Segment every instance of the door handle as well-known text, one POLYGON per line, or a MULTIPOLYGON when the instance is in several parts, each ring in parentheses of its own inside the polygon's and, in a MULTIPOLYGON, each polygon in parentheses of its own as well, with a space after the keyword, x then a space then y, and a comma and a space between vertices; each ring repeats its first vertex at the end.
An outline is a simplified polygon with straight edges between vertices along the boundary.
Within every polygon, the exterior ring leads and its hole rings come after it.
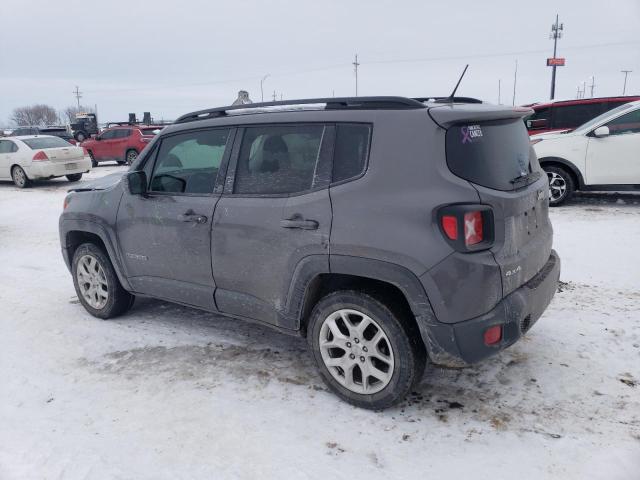
POLYGON ((301 215, 297 214, 290 218, 281 220, 279 225, 283 228, 298 229, 310 230, 314 230, 318 229, 319 225, 317 221, 310 219, 304 219, 301 215))
POLYGON ((185 222, 194 222, 199 224, 203 224, 207 222, 207 217, 203 215, 197 214, 191 209, 189 209, 183 214, 178 215, 178 220, 185 222))

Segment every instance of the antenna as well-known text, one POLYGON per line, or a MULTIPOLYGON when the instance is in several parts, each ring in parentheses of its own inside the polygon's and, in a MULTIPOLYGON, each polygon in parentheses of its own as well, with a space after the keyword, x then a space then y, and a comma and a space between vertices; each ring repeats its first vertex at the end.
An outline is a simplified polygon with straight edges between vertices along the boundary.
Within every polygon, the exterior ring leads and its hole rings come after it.
POLYGON ((453 102, 454 97, 457 90, 467 70, 469 65, 467 64, 464 69, 455 87, 450 95, 447 99, 449 101, 453 102))

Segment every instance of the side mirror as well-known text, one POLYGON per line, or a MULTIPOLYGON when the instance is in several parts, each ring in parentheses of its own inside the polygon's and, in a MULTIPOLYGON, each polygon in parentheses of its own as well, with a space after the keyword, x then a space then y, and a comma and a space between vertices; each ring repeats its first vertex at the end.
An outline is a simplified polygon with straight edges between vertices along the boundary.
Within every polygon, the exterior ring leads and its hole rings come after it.
POLYGON ((594 136, 599 138, 608 136, 610 135, 610 131, 608 127, 606 126, 602 126, 597 128, 593 131, 594 135, 594 136))
POLYGON ((142 195, 146 194, 147 190, 147 177, 145 171, 135 171, 133 172, 129 172, 124 175, 123 179, 126 188, 131 195, 142 195))

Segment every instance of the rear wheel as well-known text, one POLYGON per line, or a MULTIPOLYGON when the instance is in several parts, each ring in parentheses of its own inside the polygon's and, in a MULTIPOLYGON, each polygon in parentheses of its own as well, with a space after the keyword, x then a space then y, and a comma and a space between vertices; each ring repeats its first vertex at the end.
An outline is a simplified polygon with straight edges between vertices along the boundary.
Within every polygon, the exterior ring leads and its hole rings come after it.
POLYGON ((138 156, 138 152, 135 150, 131 149, 126 152, 125 159, 125 164, 130 165, 136 160, 138 156))
POLYGON ((101 248, 92 243, 86 243, 79 246, 74 253, 72 265, 72 270, 74 285, 78 298, 83 306, 91 315, 103 319, 115 317, 124 313, 132 307, 135 297, 123 288, 107 255, 101 248))
POLYGON ((573 194, 575 187, 571 174, 563 168, 554 166, 543 166, 548 178, 549 188, 549 206, 558 206, 570 199, 573 194))
POLYGON ((78 174, 74 174, 66 175, 66 179, 67 178, 69 182, 75 182, 79 181, 82 177, 83 174, 81 173, 76 173, 78 174))
POLYGON ((19 188, 25 188, 30 186, 31 182, 27 176, 24 170, 20 166, 16 165, 12 169, 11 173, 14 184, 19 188))
POLYGON ((402 315, 398 314, 392 305, 386 305, 369 295, 361 292, 349 290, 331 293, 318 302, 311 315, 308 332, 308 341, 321 376, 330 389, 344 400, 359 407, 371 409, 383 409, 400 402, 422 377, 426 360, 426 355, 420 340, 416 341, 415 333, 402 320, 402 315))

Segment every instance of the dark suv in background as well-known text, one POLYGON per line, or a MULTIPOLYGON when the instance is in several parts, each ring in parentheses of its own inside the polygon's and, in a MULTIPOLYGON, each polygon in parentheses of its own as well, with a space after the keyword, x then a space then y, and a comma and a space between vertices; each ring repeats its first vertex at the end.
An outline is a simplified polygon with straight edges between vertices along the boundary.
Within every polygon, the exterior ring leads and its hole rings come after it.
POLYGON ((137 295, 158 298, 242 319, 256 320, 285 332, 305 335, 322 378, 337 395, 358 406, 377 409, 399 402, 421 378, 427 359, 440 365, 461 366, 485 359, 519 340, 542 314, 555 293, 561 262, 552 248, 552 229, 548 215, 548 184, 533 152, 522 119, 531 110, 449 100, 425 101, 400 97, 362 97, 305 100, 217 108, 187 114, 160 133, 126 173, 105 177, 68 195, 59 225, 63 257, 71 271, 78 298, 89 313, 103 319, 126 313, 137 295))
POLYGON ((12 131, 11 136, 41 135, 50 135, 59 137, 71 144, 75 146, 77 142, 64 126, 50 126, 46 127, 30 126, 23 126, 17 128, 12 131))
POLYGON ((530 135, 563 130, 572 130, 600 115, 612 109, 629 102, 640 100, 640 96, 620 96, 556 101, 526 105, 533 109, 533 113, 525 118, 525 122, 530 135))

